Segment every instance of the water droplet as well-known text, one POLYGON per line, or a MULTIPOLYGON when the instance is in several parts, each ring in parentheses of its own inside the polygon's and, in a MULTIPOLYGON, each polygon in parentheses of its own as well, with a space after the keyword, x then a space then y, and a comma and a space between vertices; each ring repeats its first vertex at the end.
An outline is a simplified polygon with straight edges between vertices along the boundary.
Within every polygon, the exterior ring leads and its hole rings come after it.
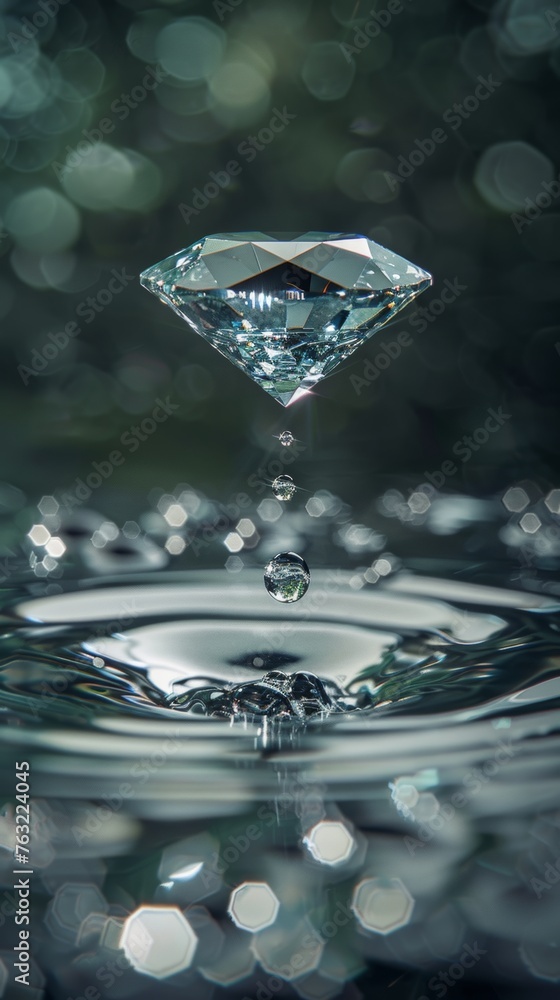
POLYGON ((295 602, 304 596, 309 586, 310 578, 310 571, 304 559, 296 553, 290 552, 277 554, 266 566, 264 573, 264 583, 269 594, 276 600, 283 603, 295 602))
POLYGON ((283 431, 279 436, 279 440, 281 444, 285 447, 289 447, 294 443, 294 438, 290 431, 283 431))
POLYGON ((272 485, 272 490, 276 498, 282 501, 289 501, 294 495, 296 491, 296 487, 292 478, 288 475, 281 475, 275 479, 272 485))

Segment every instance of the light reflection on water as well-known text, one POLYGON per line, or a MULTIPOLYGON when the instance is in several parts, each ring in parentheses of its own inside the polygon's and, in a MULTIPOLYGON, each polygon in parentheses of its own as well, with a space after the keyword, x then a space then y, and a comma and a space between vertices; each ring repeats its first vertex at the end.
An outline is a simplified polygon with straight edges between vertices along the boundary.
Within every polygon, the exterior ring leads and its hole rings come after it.
MULTIPOLYGON (((6 761, 23 745, 33 764, 34 959, 51 981, 49 996, 82 995, 91 984, 104 996, 145 996, 185 989, 191 997, 234 996, 366 997, 395 980, 392 997, 433 996, 438 975, 450 976, 459 998, 463 978, 492 983, 497 996, 509 996, 514 981, 542 991, 560 979, 556 934, 560 905, 554 874, 560 853, 560 808, 556 762, 560 681, 556 598, 544 594, 400 572, 374 588, 352 589, 352 572, 317 571, 307 600, 287 608, 269 600, 257 569, 234 579, 223 570, 96 581, 40 596, 24 589, 5 611, 1 678, 5 727, 0 730, 6 761), (309 677, 321 682, 310 694, 309 677)), ((8 810, 0 825, 2 878, 10 886, 13 813, 8 810)), ((9 798, 10 763, 2 779, 9 798)))

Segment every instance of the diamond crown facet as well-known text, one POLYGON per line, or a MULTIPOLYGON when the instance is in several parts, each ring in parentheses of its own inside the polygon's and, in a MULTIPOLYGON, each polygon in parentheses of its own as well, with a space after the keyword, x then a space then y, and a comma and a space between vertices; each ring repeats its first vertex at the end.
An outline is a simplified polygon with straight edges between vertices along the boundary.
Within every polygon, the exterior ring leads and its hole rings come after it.
POLYGON ((140 282, 172 308, 200 335, 283 405, 293 402, 327 375, 432 282, 431 274, 363 236, 320 232, 273 234, 254 232, 217 234, 204 238, 142 272, 140 282))

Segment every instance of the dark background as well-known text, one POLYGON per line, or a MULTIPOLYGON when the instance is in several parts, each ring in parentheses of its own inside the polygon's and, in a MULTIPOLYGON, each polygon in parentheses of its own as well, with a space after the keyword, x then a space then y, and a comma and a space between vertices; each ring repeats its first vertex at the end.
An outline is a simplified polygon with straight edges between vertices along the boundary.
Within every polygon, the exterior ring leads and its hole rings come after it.
POLYGON ((534 199, 559 172, 560 18, 553 3, 536 0, 403 0, 402 10, 388 15, 385 1, 373 8, 373 0, 243 0, 237 3, 159 2, 2 3, 0 63, 0 199, 2 276, 0 285, 3 445, 2 479, 23 489, 33 501, 66 488, 109 454, 127 428, 152 412, 157 397, 169 394, 180 409, 97 492, 95 505, 117 519, 145 506, 149 491, 185 482, 226 500, 272 451, 272 435, 289 428, 307 444, 298 479, 307 488, 326 487, 364 508, 387 486, 413 487, 452 456, 454 443, 483 425, 489 408, 501 406, 512 417, 445 484, 445 489, 494 496, 521 480, 533 479, 544 492, 558 483, 558 436, 560 198, 535 211, 534 199), (434 287, 306 398, 285 411, 142 288, 136 278, 145 267, 214 231, 299 230, 362 232, 434 273, 434 287), (20 377, 31 358, 75 317, 78 305, 108 286, 113 267, 135 278, 39 373, 20 377), (235 157, 243 170, 187 224, 180 209, 235 157), (358 394, 351 380, 403 329, 414 341, 358 394), (284 107, 297 117, 249 163, 236 150, 284 107), (420 332, 410 324, 415 310, 437 301, 447 278, 467 288, 420 332), (418 148, 440 127, 446 136, 403 183, 388 180, 418 148), (126 113, 115 101, 141 87, 148 66, 165 67, 168 76, 126 113), (464 102, 490 74, 494 91, 458 123, 451 106, 464 102), (101 146, 83 140, 107 116, 114 126, 101 146), (77 166, 64 170, 65 160, 83 142, 77 166))

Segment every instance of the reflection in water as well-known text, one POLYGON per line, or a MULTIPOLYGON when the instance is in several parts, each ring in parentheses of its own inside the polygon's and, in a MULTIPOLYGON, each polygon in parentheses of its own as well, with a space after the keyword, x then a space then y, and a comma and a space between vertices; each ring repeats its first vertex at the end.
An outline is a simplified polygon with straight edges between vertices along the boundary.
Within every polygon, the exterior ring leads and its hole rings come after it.
POLYGON ((390 934, 409 923, 415 902, 399 878, 387 880, 377 878, 368 878, 359 883, 355 889, 352 902, 352 908, 360 924, 365 930, 384 935, 390 934))
POLYGON ((288 982, 296 981, 319 967, 325 947, 324 939, 307 918, 295 921, 287 919, 255 936, 252 947, 256 957, 263 970, 288 982))
POLYGON ((259 932, 272 925, 276 919, 280 904, 273 891, 267 883, 251 883, 247 882, 239 886, 232 892, 229 903, 228 912, 234 922, 240 929, 255 932, 259 932))
POLYGON ((158 979, 168 979, 190 967, 198 945, 198 938, 186 916, 176 907, 158 907, 142 906, 125 919, 119 944, 132 967, 142 974, 158 979))
MULTIPOLYGON (((24 586, 4 610, 0 672, 5 802, 11 798, 13 757, 25 742, 33 773, 33 984, 50 983, 45 997, 82 997, 90 986, 107 998, 167 996, 255 998, 278 996, 368 998, 387 988, 393 1000, 433 996, 449 979, 459 1000, 464 981, 489 982, 509 1000, 513 982, 540 998, 560 980, 555 934, 560 912, 560 808, 556 765, 560 665, 555 584, 533 578, 533 589, 519 589, 470 583, 459 572, 438 577, 405 571, 384 573, 380 555, 356 577, 356 569, 316 571, 306 600, 289 607, 269 600, 258 568, 237 576, 225 570, 93 582, 24 586)), ((0 814, 0 877, 10 886, 16 815, 9 805, 0 814)), ((179 538, 181 514, 167 496, 161 517, 179 538)), ((235 527, 236 537, 249 539, 257 522, 248 516, 235 527)), ((51 524, 50 537, 75 545, 63 525, 51 524)), ((343 529, 353 544, 366 538, 364 525, 343 529)), ((112 528, 102 518, 86 530, 108 534, 112 528)), ((117 555, 99 546, 106 572, 117 555)))
POLYGON ((325 865, 336 866, 345 864, 356 849, 356 843, 352 834, 345 824, 339 821, 323 820, 311 829, 305 836, 303 841, 308 850, 315 860, 325 865))

